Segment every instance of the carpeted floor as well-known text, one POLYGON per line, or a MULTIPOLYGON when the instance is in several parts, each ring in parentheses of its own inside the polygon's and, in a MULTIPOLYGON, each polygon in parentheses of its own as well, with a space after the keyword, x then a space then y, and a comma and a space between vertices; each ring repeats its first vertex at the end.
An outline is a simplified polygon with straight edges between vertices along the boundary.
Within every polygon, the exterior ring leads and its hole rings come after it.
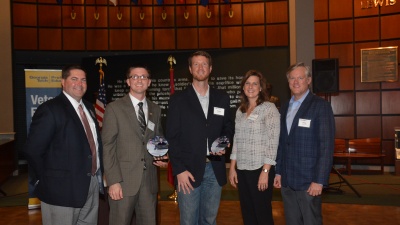
MULTIPOLYGON (((356 204, 375 205, 400 206, 400 176, 396 176, 390 173, 386 173, 383 175, 354 175, 350 176, 344 175, 342 176, 360 193, 361 197, 359 197, 344 183, 331 186, 339 188, 343 192, 326 191, 323 195, 323 202, 328 203, 356 204)), ((28 200, 27 173, 22 172, 19 176, 12 177, 0 187, 8 196, 0 196, 0 207, 10 206, 27 205, 28 200)), ((168 184, 166 177, 167 170, 163 168, 160 172, 160 201, 169 201, 168 197, 173 191, 173 187, 168 184)), ((223 187, 222 200, 231 201, 238 201, 238 191, 228 184, 223 187)), ((281 201, 280 190, 275 188, 273 199, 275 201, 281 201)), ((339 182, 339 177, 333 173, 331 175, 330 182, 332 183, 339 182)))

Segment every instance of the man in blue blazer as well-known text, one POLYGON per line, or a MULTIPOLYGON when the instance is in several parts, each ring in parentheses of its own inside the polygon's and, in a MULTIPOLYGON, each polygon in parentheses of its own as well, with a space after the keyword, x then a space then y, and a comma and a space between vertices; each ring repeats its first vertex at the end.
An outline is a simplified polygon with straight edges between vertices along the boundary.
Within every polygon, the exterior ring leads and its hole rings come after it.
POLYGON ((87 89, 86 74, 79 66, 68 66, 63 69, 61 82, 63 91, 60 95, 44 103, 38 107, 33 117, 24 152, 34 176, 32 180, 35 187, 35 193, 41 201, 42 220, 44 225, 97 224, 99 192, 103 192, 102 173, 102 145, 97 121, 95 117, 94 109, 91 103, 82 99, 87 89), (92 139, 87 134, 86 126, 90 131, 92 139), (87 117, 85 121, 82 117, 87 117))
POLYGON ((274 186, 281 189, 285 212, 286 224, 291 225, 297 225, 301 224, 312 225, 322 224, 321 204, 321 194, 324 186, 328 185, 329 176, 332 165, 334 147, 335 125, 334 117, 330 103, 310 92, 309 87, 311 83, 311 73, 310 68, 302 63, 298 63, 290 66, 286 74, 292 94, 292 99, 281 108, 281 130, 277 157, 276 174, 274 186))
POLYGON ((227 183, 225 161, 225 150, 219 152, 214 155, 210 152, 210 146, 218 137, 225 136, 232 140, 233 132, 233 124, 230 112, 230 104, 229 97, 225 92, 209 87, 208 82, 209 76, 212 70, 212 62, 211 57, 207 52, 199 51, 192 54, 189 58, 189 70, 193 77, 193 81, 191 85, 181 92, 178 92, 171 97, 169 104, 169 109, 167 119, 167 139, 169 143, 169 153, 173 174, 176 178, 175 183, 177 186, 180 215, 180 223, 186 225, 191 225, 216 224, 216 218, 219 206, 222 186, 227 183))

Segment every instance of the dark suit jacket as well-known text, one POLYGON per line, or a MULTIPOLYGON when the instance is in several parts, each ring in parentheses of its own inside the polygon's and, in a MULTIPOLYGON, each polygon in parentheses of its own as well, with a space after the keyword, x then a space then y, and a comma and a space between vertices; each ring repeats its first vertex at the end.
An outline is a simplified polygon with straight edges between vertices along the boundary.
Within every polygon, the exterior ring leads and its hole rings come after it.
POLYGON ((108 187, 116 183, 120 183, 123 191, 123 196, 132 196, 136 195, 140 188, 143 174, 144 162, 146 165, 146 171, 149 181, 145 186, 151 193, 156 194, 158 190, 157 167, 153 165, 153 157, 147 151, 147 141, 157 135, 162 135, 161 116, 161 108, 147 98, 148 112, 148 125, 150 122, 154 123, 154 127, 152 131, 147 125, 144 137, 141 132, 135 109, 128 94, 123 97, 107 105, 103 122, 102 137, 104 145, 104 157, 105 176, 108 187))
MULTIPOLYGON (((210 147, 214 140, 221 136, 226 136, 232 141, 234 129, 230 110, 230 106, 229 96, 224 92, 216 89, 210 88, 209 97, 209 106, 207 120, 205 116, 198 98, 192 84, 183 91, 172 95, 169 104, 169 109, 167 119, 167 139, 169 143, 169 154, 173 172, 175 176, 187 170, 194 176, 195 182, 191 184, 196 188, 201 184, 205 168, 206 160, 207 138, 209 147, 210 147), (215 107, 224 109, 224 115, 218 115, 214 113, 215 107)), ((211 161, 218 182, 221 186, 226 184, 226 178, 225 157, 223 156, 220 161, 211 161)))
MULTIPOLYGON (((37 183, 35 189, 35 193, 40 200, 49 204, 68 207, 82 208, 86 201, 88 193, 91 177, 91 167, 92 161, 90 148, 83 125, 76 111, 66 96, 62 92, 60 95, 44 103, 38 107, 33 117, 24 152, 30 167, 33 171, 34 176, 32 182, 37 183)), ((99 145, 98 150, 100 161, 100 172, 102 169, 102 144, 100 136, 99 129, 92 104, 84 100, 83 101, 96 125, 98 141, 99 145)), ((100 178, 101 185, 103 185, 100 178)))
POLYGON ((309 92, 300 107, 293 121, 289 136, 286 124, 286 119, 289 103, 286 103, 281 109, 281 128, 277 159, 276 173, 281 175, 282 186, 286 187, 290 187, 296 190, 307 190, 311 182, 327 185, 332 165, 333 157, 335 130, 335 121, 330 103, 319 97, 309 92), (300 119, 310 120, 310 128, 298 126, 300 119))

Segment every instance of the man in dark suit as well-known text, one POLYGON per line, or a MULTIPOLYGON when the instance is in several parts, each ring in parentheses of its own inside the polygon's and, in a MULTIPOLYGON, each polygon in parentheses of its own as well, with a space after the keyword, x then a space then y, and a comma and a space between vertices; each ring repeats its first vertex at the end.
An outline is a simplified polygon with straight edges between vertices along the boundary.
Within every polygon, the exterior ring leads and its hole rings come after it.
POLYGON ((180 223, 189 225, 200 224, 216 224, 216 218, 218 211, 222 186, 226 183, 225 150, 218 152, 214 156, 210 151, 211 144, 219 137, 225 136, 232 140, 234 130, 229 105, 229 97, 225 92, 209 87, 208 82, 209 76, 212 70, 212 62, 211 57, 207 52, 199 51, 192 54, 189 58, 189 70, 193 77, 193 81, 191 85, 181 92, 178 92, 171 97, 169 104, 169 109, 167 119, 167 139, 170 145, 170 157, 173 173, 176 178, 175 183, 177 186, 180 215, 180 223))
POLYGON ((331 170, 333 157, 335 129, 335 121, 330 103, 310 92, 309 87, 311 83, 311 73, 310 68, 302 63, 298 63, 290 66, 286 74, 292 94, 292 97, 289 102, 282 106, 281 111, 281 130, 277 157, 276 174, 274 186, 281 189, 284 206, 286 222, 289 225, 297 225, 301 224, 310 225, 322 224, 321 203, 321 195, 323 186, 328 185, 329 175, 331 170))
POLYGON ((162 135, 161 116, 161 110, 159 106, 146 98, 146 91, 151 83, 150 74, 147 68, 139 66, 129 68, 126 74, 126 80, 127 84, 130 88, 129 94, 107 105, 103 122, 102 137, 104 145, 104 160, 105 176, 108 187, 110 211, 109 225, 130 225, 134 211, 136 215, 136 225, 156 225, 156 212, 158 185, 157 166, 162 167, 166 167, 168 163, 157 160, 153 162, 154 158, 148 153, 146 147, 149 139, 162 135))
POLYGON ((44 103, 38 107, 33 117, 24 152, 34 176, 32 180, 35 186, 35 193, 41 201, 42 219, 44 225, 97 224, 99 194, 103 189, 101 170, 102 170, 102 145, 98 125, 92 104, 82 99, 87 89, 86 74, 79 66, 68 66, 63 68, 61 81, 63 92, 58 96, 44 103))

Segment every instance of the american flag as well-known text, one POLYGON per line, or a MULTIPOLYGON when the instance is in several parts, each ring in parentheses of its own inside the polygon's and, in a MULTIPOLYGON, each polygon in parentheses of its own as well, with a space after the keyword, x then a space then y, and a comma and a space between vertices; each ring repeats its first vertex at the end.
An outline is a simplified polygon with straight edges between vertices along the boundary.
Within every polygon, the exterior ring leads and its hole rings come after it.
POLYGON ((97 96, 95 107, 96 117, 99 124, 100 128, 102 127, 103 118, 105 110, 106 104, 106 92, 105 88, 104 79, 102 79, 99 89, 98 94, 98 98, 97 96))

